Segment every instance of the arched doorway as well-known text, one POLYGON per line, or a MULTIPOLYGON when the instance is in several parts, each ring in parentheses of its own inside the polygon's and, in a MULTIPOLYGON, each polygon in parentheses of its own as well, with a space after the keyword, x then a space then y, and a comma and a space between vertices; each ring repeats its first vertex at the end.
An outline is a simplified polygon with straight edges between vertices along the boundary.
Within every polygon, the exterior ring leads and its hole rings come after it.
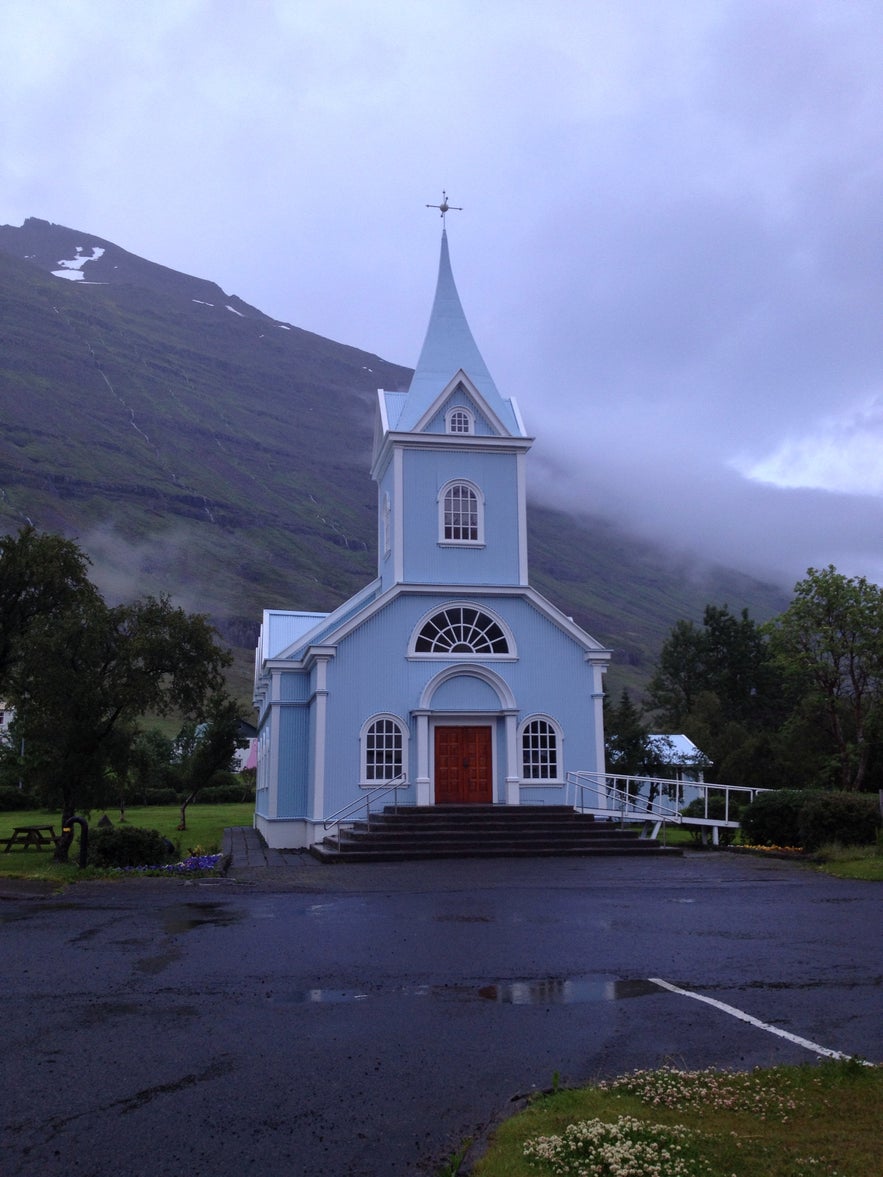
POLYGON ((472 664, 447 668, 431 678, 422 691, 419 706, 413 713, 417 723, 416 755, 418 804, 517 804, 519 799, 516 736, 518 711, 510 687, 498 673, 485 666, 472 664))

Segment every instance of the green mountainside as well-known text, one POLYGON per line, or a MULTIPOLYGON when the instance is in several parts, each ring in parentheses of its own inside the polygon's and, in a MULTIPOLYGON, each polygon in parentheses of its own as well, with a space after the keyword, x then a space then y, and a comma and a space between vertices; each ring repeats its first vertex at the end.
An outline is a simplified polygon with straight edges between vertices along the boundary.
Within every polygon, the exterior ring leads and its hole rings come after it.
MULTIPOLYGON (((0 226, 0 532, 16 531, 25 522, 75 538, 93 559, 93 577, 112 600, 165 591, 186 608, 208 613, 237 656, 236 690, 248 697, 257 629, 263 608, 332 609, 376 574, 376 489, 368 477, 376 388, 406 389, 411 370, 270 318, 212 283, 145 261, 98 237, 31 218, 22 227, 0 226), (90 256, 79 282, 52 276, 61 261, 90 256)), ((788 603, 783 591, 727 569, 686 568, 649 543, 635 540, 604 519, 569 515, 532 503, 529 508, 531 582, 616 654, 608 686, 615 694, 626 684, 639 688, 651 671, 662 640, 680 617, 699 618, 706 602, 749 608, 755 618, 767 617, 788 603)))

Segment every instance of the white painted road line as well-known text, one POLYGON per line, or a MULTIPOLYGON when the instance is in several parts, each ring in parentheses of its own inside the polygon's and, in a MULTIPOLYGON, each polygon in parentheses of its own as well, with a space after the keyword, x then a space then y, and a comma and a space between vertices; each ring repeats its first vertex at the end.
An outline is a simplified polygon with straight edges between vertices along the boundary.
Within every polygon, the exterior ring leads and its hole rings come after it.
MULTIPOLYGON (((670 992, 702 1002, 733 1016, 758 1028, 769 1032, 816 1053, 831 1058, 847 1060, 854 1056, 824 1047, 811 1041, 764 1022, 734 1007, 710 997, 678 987, 660 978, 647 978, 650 982, 670 992)), ((874 1064, 861 1059, 862 1065, 873 1066, 874 1064)))

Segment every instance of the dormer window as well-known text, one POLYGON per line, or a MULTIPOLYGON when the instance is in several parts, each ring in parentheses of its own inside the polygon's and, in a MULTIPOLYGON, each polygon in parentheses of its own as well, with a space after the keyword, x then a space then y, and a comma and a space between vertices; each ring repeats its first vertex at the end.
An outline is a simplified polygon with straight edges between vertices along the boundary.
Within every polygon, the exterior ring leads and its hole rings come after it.
POLYGON ((473 420, 472 415, 466 408, 458 407, 449 411, 447 415, 447 432, 451 434, 465 435, 473 433, 473 420))

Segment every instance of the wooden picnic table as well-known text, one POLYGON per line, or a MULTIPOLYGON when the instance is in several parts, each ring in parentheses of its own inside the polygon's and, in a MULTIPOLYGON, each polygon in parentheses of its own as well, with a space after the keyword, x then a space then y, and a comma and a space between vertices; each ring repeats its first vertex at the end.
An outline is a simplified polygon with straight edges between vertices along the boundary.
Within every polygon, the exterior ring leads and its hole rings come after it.
POLYGON ((56 838, 53 825, 32 825, 26 826, 14 827, 11 837, 0 840, 5 843, 5 853, 10 851, 13 845, 20 846, 25 849, 33 845, 38 851, 46 847, 55 847, 56 838))

